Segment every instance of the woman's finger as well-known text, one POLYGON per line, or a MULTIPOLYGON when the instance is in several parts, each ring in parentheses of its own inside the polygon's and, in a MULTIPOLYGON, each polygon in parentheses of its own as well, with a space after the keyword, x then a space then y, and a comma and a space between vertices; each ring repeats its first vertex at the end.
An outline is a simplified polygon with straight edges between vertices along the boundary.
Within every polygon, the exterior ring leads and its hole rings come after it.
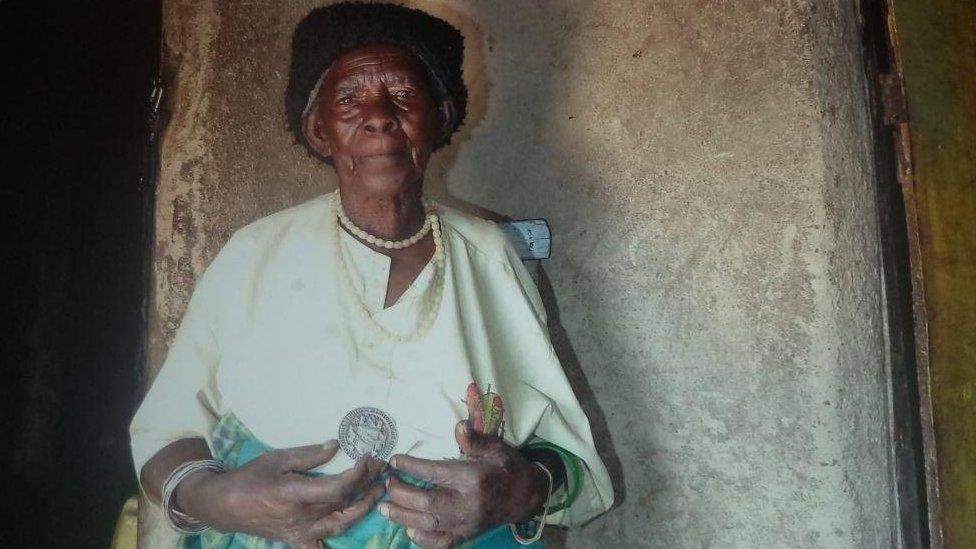
POLYGON ((389 466, 388 462, 385 461, 372 456, 369 456, 367 459, 368 468, 370 472, 369 476, 372 478, 378 476, 385 471, 389 466))
POLYGON ((368 456, 358 461, 356 466, 334 477, 334 479, 338 484, 340 496, 345 500, 363 491, 379 477, 385 467, 385 463, 370 456, 368 456))
POLYGON ((329 440, 325 444, 319 445, 312 445, 283 449, 275 452, 281 461, 280 464, 284 472, 296 471, 301 472, 310 470, 329 462, 336 454, 339 448, 339 443, 335 440, 329 440))
POLYGON ((414 529, 435 531, 443 529, 449 529, 454 523, 452 517, 425 511, 420 511, 404 507, 390 501, 384 501, 378 505, 378 510, 382 516, 405 527, 414 529))
POLYGON ((472 430, 466 422, 462 421, 456 424, 455 433, 456 440, 462 454, 470 458, 484 455, 490 452, 492 447, 502 442, 499 437, 489 435, 485 435, 472 430))
POLYGON ((321 538, 338 535, 346 530, 372 510, 385 491, 383 485, 376 485, 371 488, 357 501, 345 508, 331 513, 319 520, 312 526, 311 534, 321 538))
POLYGON ((347 501, 357 494, 364 491, 376 478, 380 473, 382 469, 373 466, 367 458, 359 461, 355 466, 337 475, 316 477, 298 477, 294 479, 296 492, 300 500, 307 503, 334 502, 344 505, 347 501))
POLYGON ((403 454, 391 457, 390 465, 397 470, 408 474, 417 479, 436 485, 444 485, 448 486, 452 484, 457 474, 462 471, 463 463, 459 461, 433 460, 418 458, 403 454))
POLYGON ((372 486, 352 501, 342 508, 338 508, 337 502, 321 502, 307 503, 306 505, 313 522, 321 518, 334 513, 357 513, 361 506, 366 506, 367 512, 374 507, 376 503, 386 492, 384 485, 377 483, 372 486))
POLYGON ((427 549, 445 549, 455 546, 460 540, 455 536, 447 532, 437 531, 428 531, 413 529, 407 529, 407 536, 415 543, 427 549))
POLYGON ((320 503, 331 503, 344 506, 346 501, 359 491, 365 490, 366 484, 365 479, 368 472, 367 464, 361 460, 353 467, 338 475, 331 475, 311 477, 297 477, 292 480, 296 483, 295 491, 300 501, 313 504, 320 503))
POLYGON ((425 489, 410 485, 390 475, 386 482, 387 490, 390 501, 403 507, 419 511, 430 512, 436 512, 443 504, 443 489, 425 489))
POLYGON ((386 492, 385 487, 381 484, 377 484, 365 492, 360 498, 350 505, 338 512, 345 516, 352 517, 353 522, 371 510, 386 492))

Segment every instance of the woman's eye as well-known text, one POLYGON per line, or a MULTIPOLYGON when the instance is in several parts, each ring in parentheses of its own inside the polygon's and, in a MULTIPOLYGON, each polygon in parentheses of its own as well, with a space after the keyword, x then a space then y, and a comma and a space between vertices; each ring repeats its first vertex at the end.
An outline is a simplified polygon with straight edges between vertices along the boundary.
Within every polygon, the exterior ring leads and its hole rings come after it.
POLYGON ((337 104, 339 105, 343 105, 345 106, 350 105, 353 103, 353 99, 350 97, 342 97, 337 100, 337 104))
POLYGON ((409 98, 413 95, 411 91, 407 90, 398 90, 393 93, 393 96, 399 99, 405 99, 409 98))

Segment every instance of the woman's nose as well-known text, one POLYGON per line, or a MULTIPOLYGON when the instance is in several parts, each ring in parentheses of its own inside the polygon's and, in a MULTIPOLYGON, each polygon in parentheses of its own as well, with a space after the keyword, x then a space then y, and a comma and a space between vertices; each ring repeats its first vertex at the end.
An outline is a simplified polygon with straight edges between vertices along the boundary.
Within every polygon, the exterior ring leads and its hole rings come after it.
POLYGON ((379 97, 370 102, 364 114, 364 128, 367 133, 386 134, 399 129, 400 124, 395 111, 395 106, 391 100, 387 97, 379 97))

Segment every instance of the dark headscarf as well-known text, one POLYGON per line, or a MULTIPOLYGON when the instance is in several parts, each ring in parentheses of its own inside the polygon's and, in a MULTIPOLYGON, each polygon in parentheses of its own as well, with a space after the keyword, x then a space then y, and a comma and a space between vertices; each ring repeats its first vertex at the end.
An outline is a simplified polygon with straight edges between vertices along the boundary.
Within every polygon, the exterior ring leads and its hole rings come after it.
POLYGON ((451 98, 456 116, 452 133, 460 127, 466 114, 467 90, 462 79, 463 39, 461 33, 447 22, 421 11, 391 4, 341 2, 313 10, 296 26, 292 41, 292 57, 289 81, 285 96, 285 106, 288 125, 298 143, 306 144, 302 131, 302 117, 311 93, 322 75, 340 55, 361 46, 379 44, 392 44, 406 48, 417 56, 428 69, 433 90, 440 100, 451 98))

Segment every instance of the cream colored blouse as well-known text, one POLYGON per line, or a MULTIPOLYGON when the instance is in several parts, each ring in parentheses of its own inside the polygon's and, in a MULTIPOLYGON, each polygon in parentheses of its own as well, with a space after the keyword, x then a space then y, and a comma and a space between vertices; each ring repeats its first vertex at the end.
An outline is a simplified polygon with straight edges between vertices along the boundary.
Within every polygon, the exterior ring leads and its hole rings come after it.
MULTIPOLYGON (((395 333, 411 333, 437 285, 432 260, 393 306, 383 309, 391 259, 372 250, 337 227, 338 194, 334 192, 249 224, 233 235, 199 281, 167 358, 130 426, 131 442, 137 475, 147 460, 169 443, 182 438, 210 437, 213 426, 224 414, 233 413, 261 441, 273 447, 294 447, 339 438, 341 421, 346 420, 344 436, 349 438, 349 424, 364 421, 356 410, 381 410, 389 424, 373 433, 387 441, 390 451, 434 459, 459 457, 453 426, 466 417, 465 390, 472 380, 502 396, 505 407, 504 439, 519 446, 535 435, 572 452, 584 462, 582 490, 574 505, 548 518, 547 523, 574 525, 610 508, 614 499, 608 472, 594 448, 589 423, 569 385, 548 338, 545 314, 538 291, 515 251, 495 224, 438 204, 447 259, 442 301, 435 321, 422 340, 403 343, 392 342, 364 316, 351 313, 362 302, 374 319, 395 333), (343 283, 337 260, 340 252, 346 260, 352 286, 343 283)), ((354 458, 342 451, 319 471, 333 474, 353 466, 354 458)), ((368 439, 371 432, 367 417, 360 434, 368 439)))

